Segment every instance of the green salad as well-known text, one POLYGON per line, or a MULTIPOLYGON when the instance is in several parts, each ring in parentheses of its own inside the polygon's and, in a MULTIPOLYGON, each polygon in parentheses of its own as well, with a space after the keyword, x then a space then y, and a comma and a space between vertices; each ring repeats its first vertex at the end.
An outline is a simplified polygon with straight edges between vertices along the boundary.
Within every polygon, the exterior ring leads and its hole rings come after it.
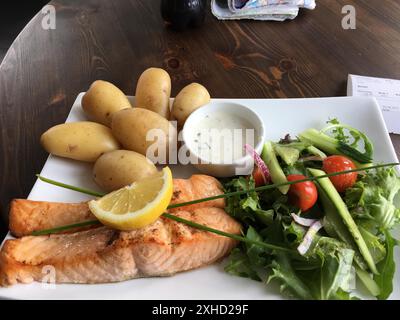
POLYGON ((327 177, 322 176, 359 168, 367 168, 373 165, 373 145, 366 135, 354 128, 341 124, 334 118, 324 130, 309 129, 301 133, 294 140, 288 135, 278 142, 268 141, 260 158, 255 155, 257 167, 250 177, 236 177, 222 182, 226 193, 248 190, 264 185, 281 183, 280 187, 257 192, 253 191, 226 198, 226 212, 243 224, 243 236, 252 241, 241 243, 231 254, 225 269, 230 274, 263 282, 267 285, 273 281, 279 282, 282 293, 286 296, 302 299, 358 299, 354 290, 363 286, 371 296, 381 299, 388 299, 393 289, 393 280, 395 271, 394 248, 399 242, 391 235, 391 231, 400 221, 400 209, 396 205, 396 199, 400 189, 400 180, 394 167, 385 167, 327 177), (256 244, 261 242, 288 250, 271 249, 256 244), (320 177, 310 182, 309 177, 320 177), (284 184, 292 180, 292 185, 284 184))

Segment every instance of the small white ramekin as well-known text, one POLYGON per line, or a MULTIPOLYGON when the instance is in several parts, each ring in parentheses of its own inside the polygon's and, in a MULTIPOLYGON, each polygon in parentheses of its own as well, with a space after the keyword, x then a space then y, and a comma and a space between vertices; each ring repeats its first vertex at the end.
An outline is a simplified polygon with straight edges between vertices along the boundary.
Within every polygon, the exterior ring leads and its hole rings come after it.
POLYGON ((197 154, 194 150, 194 138, 191 130, 194 128, 196 123, 201 120, 207 115, 211 115, 215 112, 221 112, 242 118, 253 126, 251 129, 255 129, 258 134, 255 138, 255 150, 259 155, 262 152, 265 141, 265 128, 262 120, 257 113, 245 106, 239 104, 227 102, 213 102, 198 109, 189 116, 185 123, 182 134, 182 137, 187 149, 190 153, 194 166, 204 173, 216 177, 232 177, 238 175, 245 175, 250 174, 255 164, 251 155, 247 155, 235 160, 231 163, 227 164, 223 163, 208 163, 197 154))

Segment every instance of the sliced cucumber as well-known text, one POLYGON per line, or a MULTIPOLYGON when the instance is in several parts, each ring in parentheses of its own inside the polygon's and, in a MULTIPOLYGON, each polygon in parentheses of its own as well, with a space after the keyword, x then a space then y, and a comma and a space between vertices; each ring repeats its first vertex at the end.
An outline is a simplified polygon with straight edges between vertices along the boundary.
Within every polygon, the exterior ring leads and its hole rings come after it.
MULTIPOLYGON (((329 178, 323 178, 318 180, 318 182, 328 197, 336 207, 338 213, 341 217, 343 221, 356 243, 369 268, 374 274, 378 273, 377 269, 372 256, 357 226, 340 195, 335 188, 329 178)), ((311 174, 316 177, 320 176, 325 175, 325 172, 320 170, 314 169, 308 169, 311 174)))
POLYGON ((329 154, 339 154, 339 153, 337 149, 338 145, 338 141, 335 139, 315 129, 309 129, 299 134, 299 140, 307 142, 319 149, 320 149, 329 154))
MULTIPOLYGON (((368 149, 368 152, 362 153, 355 148, 332 137, 331 137, 324 133, 315 129, 309 129, 299 134, 299 139, 302 141, 307 142, 321 150, 329 154, 334 155, 343 155, 348 157, 353 160, 358 161, 359 165, 372 163, 372 159, 371 155, 372 151, 368 149)), ((366 136, 364 141, 369 141, 366 136)))
POLYGON ((358 267, 356 267, 356 272, 357 276, 364 285, 367 290, 375 297, 380 296, 378 295, 382 292, 381 291, 378 285, 373 278, 372 279, 370 275, 367 271, 363 270, 358 267))
POLYGON ((297 161, 298 160, 300 155, 300 151, 298 149, 290 147, 282 146, 283 145, 274 144, 274 149, 277 155, 279 155, 284 162, 288 165, 294 165, 297 161))
POLYGON ((347 244, 355 252, 354 259, 357 265, 364 270, 368 268, 363 257, 360 252, 357 245, 354 240, 352 236, 347 228, 333 203, 326 194, 325 192, 317 181, 314 181, 318 189, 318 197, 322 204, 324 211, 324 217, 323 222, 324 228, 328 235, 332 237, 340 240, 347 244))
MULTIPOLYGON (((270 171, 271 179, 274 184, 284 183, 288 181, 278 161, 275 153, 273 147, 272 142, 269 141, 265 143, 264 148, 262 154, 262 158, 264 162, 265 162, 270 171)), ((288 185, 286 186, 282 186, 278 188, 282 194, 287 194, 289 190, 290 186, 288 185)))
POLYGON ((317 148, 313 146, 309 146, 307 149, 307 151, 313 155, 321 157, 323 159, 327 158, 327 155, 323 152, 317 148))

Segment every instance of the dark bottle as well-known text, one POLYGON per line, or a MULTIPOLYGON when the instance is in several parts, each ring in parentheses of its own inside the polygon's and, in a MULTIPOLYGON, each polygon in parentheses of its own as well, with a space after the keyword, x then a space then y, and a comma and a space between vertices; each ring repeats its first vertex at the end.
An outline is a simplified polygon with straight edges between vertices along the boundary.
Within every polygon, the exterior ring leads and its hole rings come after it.
POLYGON ((203 24, 205 18, 206 2, 205 0, 161 0, 161 9, 162 17, 173 29, 178 30, 183 30, 189 27, 197 27, 203 24))

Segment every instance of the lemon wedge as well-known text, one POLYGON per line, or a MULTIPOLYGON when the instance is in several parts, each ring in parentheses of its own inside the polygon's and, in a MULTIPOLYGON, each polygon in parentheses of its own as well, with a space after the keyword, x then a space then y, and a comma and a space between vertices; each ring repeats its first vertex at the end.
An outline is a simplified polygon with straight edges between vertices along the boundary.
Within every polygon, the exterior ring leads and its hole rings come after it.
POLYGON ((89 207, 92 213, 105 225, 119 230, 128 231, 141 228, 153 223, 165 212, 171 200, 173 191, 173 183, 171 170, 167 167, 156 174, 113 192, 97 200, 89 201, 89 207))

